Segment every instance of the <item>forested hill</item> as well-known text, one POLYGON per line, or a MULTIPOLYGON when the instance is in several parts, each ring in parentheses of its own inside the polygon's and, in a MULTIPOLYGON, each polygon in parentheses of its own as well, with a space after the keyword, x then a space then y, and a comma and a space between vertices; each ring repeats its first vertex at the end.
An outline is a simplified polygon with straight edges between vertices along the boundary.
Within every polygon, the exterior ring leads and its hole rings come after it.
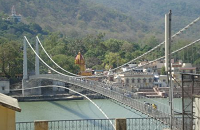
MULTIPOLYGON (((200 8, 197 0, 175 0, 119 0, 0 0, 0 74, 4 75, 7 77, 15 77, 15 74, 22 74, 23 59, 22 50, 22 41, 24 34, 28 37, 33 45, 35 35, 39 36, 44 44, 44 46, 48 52, 57 63, 67 70, 74 73, 78 72, 78 67, 74 63, 74 58, 79 50, 85 56, 87 67, 95 69, 104 69, 109 70, 111 67, 114 68, 135 58, 151 49, 164 40, 164 16, 171 8, 173 13, 172 24, 172 31, 174 32, 180 29, 198 17, 200 13, 200 8), (11 13, 11 9, 14 4, 17 14, 22 14, 22 22, 18 22, 7 19, 11 13)), ((199 38, 199 33, 200 29, 199 22, 185 33, 183 34, 173 41, 174 45, 177 45, 172 49, 177 49, 181 46, 195 40, 191 37, 199 38)), ((163 48, 159 48, 161 51, 156 51, 150 55, 146 56, 141 60, 151 60, 164 55, 163 48)), ((200 53, 193 53, 193 49, 188 49, 188 54, 193 54, 193 65, 200 65, 200 53)), ((32 52, 28 51, 29 62, 28 60, 29 71, 34 70, 34 57, 32 52)), ((183 56, 183 62, 189 63, 191 58, 190 56, 183 52, 178 55, 183 56)), ((46 73, 48 71, 47 67, 41 66, 41 72, 46 73)), ((200 46, 196 45, 194 48, 199 51, 200 46)), ((41 52, 41 56, 45 57, 45 54, 41 52)))
MULTIPOLYGON (((198 0, 155 0, 89 0, 0 0, 0 12, 4 12, 8 15, 11 14, 11 8, 15 4, 16 12, 22 14, 24 23, 35 22, 41 26, 45 30, 61 32, 61 33, 66 34, 67 37, 77 37, 84 36, 88 34, 97 34, 100 32, 106 33, 106 38, 113 38, 137 41, 146 35, 151 34, 155 35, 159 35, 159 33, 163 40, 164 24, 164 16, 171 8, 173 15, 173 22, 172 27, 174 32, 180 29, 199 16, 200 12, 200 5, 198 0)), ((194 28, 197 30, 193 30, 193 35, 200 28, 194 28)))
POLYGON ((115 11, 106 7, 83 0, 5 0, 0 0, 0 10, 7 14, 11 14, 11 9, 14 4, 15 6, 16 12, 21 14, 24 18, 24 22, 35 22, 45 29, 45 30, 54 31, 60 32, 67 35, 69 37, 75 37, 87 34, 96 34, 100 32, 104 32, 108 37, 110 36, 114 38, 127 39, 132 38, 135 33, 139 31, 144 32, 148 32, 148 26, 139 20, 120 12, 121 11, 115 11))
POLYGON ((173 15, 172 22, 173 20, 175 30, 176 30, 183 26, 192 20, 200 16, 200 1, 198 0, 122 0, 88 0, 97 3, 124 13, 129 16, 131 16, 142 21, 144 21, 149 24, 154 26, 156 23, 158 27, 159 26, 161 25, 159 24, 164 22, 164 14, 165 14, 171 10, 172 10, 172 17, 173 15))

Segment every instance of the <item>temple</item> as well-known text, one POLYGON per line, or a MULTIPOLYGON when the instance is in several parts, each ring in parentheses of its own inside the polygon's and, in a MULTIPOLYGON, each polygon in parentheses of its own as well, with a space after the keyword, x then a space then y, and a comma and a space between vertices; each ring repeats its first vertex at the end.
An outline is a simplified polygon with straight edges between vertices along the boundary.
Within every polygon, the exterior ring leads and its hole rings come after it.
POLYGON ((80 52, 79 52, 75 59, 75 64, 77 64, 79 66, 80 70, 81 71, 77 74, 84 76, 91 76, 92 75, 92 71, 88 70, 86 70, 85 60, 84 59, 83 54, 82 56, 80 52))

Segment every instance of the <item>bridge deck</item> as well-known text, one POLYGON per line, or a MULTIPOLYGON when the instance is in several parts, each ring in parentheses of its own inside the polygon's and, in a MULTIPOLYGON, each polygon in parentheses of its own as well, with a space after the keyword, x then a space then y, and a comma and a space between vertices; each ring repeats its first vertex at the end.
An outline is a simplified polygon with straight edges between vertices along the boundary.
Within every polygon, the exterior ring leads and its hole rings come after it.
MULTIPOLYGON (((75 85, 85 88, 103 95, 119 102, 138 111, 155 119, 160 121, 165 124, 170 124, 170 119, 169 121, 170 116, 169 114, 170 112, 168 107, 165 106, 167 105, 161 104, 155 104, 157 105, 157 109, 154 109, 151 105, 143 104, 145 103, 141 100, 139 99, 143 98, 139 96, 134 93, 131 92, 108 84, 104 84, 104 83, 91 80, 81 79, 80 79, 73 77, 68 77, 56 74, 42 74, 44 75, 34 76, 30 76, 30 79, 28 80, 41 79, 47 79, 56 80, 69 83, 75 85)), ((182 122, 181 118, 175 118, 173 122, 175 123, 173 125, 175 129, 181 129, 182 127, 182 122)))

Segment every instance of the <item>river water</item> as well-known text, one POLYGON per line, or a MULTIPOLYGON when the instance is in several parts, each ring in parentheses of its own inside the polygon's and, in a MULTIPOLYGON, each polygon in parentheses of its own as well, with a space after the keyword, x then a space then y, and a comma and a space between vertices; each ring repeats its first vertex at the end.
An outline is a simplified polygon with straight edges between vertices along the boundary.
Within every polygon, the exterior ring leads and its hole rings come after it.
MULTIPOLYGON (((86 100, 71 100, 69 101, 52 101, 32 102, 20 102, 19 105, 22 110, 21 112, 17 112, 16 117, 16 121, 19 122, 27 122, 37 120, 66 120, 87 119, 104 119, 106 118, 90 101, 86 100)), ((107 115, 110 118, 139 118, 146 117, 146 116, 134 110, 124 106, 117 104, 111 100, 109 99, 101 99, 97 100, 93 100, 107 115)), ((174 106, 179 109, 181 108, 181 99, 175 99, 174 102, 174 106)), ((158 101, 168 104, 168 99, 162 99, 155 99, 158 101)))

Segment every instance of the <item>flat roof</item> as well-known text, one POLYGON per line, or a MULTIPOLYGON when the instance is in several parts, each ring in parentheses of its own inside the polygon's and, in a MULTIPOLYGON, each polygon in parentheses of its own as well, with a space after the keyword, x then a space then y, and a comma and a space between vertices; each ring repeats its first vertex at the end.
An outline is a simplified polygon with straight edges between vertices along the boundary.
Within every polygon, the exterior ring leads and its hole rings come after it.
POLYGON ((16 111, 21 112, 21 110, 19 106, 18 101, 17 99, 11 97, 4 94, 0 93, 0 105, 2 106, 16 111))

